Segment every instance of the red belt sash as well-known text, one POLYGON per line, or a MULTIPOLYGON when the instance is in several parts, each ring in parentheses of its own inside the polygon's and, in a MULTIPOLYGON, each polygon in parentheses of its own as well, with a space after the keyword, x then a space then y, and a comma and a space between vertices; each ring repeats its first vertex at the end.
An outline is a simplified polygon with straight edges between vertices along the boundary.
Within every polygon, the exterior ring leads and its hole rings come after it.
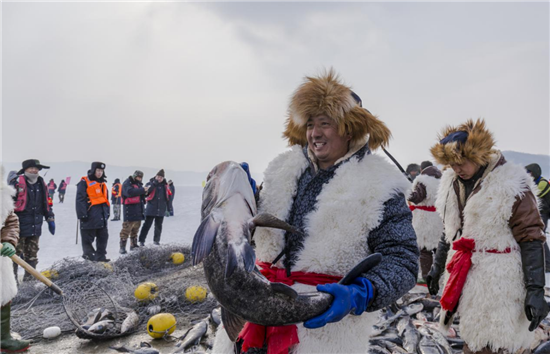
MULTIPOLYGON (((239 335, 239 339, 243 339, 242 348, 242 352, 246 352, 250 348, 262 348, 267 342, 267 354, 287 354, 290 347, 299 343, 296 325, 268 327, 247 322, 239 335)), ((261 269, 260 271, 269 281, 283 283, 290 286, 297 282, 308 285, 315 286, 321 284, 334 283, 340 281, 343 277, 317 273, 299 272, 291 272, 290 277, 287 277, 286 270, 274 267, 269 263, 261 262, 256 262, 261 269)))
MULTIPOLYGON (((464 286, 470 268, 472 263, 471 258, 473 252, 476 252, 475 247, 475 240, 463 237, 453 242, 453 249, 457 251, 453 256, 446 268, 450 275, 443 292, 440 302, 444 310, 452 311, 456 308, 464 286)), ((500 254, 511 253, 511 248, 504 249, 506 250, 500 251, 494 249, 484 250, 481 252, 500 254)))
POLYGON ((416 209, 422 210, 430 212, 435 212, 436 210, 435 206, 423 206, 409 205, 410 210, 412 211, 416 209))

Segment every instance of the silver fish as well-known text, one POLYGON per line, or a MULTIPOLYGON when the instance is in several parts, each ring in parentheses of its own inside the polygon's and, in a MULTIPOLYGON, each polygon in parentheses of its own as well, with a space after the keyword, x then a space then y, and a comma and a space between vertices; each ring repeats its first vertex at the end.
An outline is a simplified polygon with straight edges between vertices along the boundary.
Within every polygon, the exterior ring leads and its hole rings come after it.
POLYGON ((88 327, 92 325, 100 320, 101 314, 104 310, 103 308, 97 308, 87 313, 86 318, 85 318, 81 321, 83 327, 88 327))
POLYGON ((444 353, 442 349, 440 347, 431 337, 425 336, 420 340, 420 342, 418 345, 418 349, 421 354, 442 354, 444 353))
POLYGON ((416 349, 418 345, 420 335, 412 323, 409 320, 409 322, 405 328, 403 334, 403 348, 408 351, 406 352, 412 353, 416 353, 416 349))
POLYGON ((110 348, 119 352, 129 353, 136 354, 160 354, 160 352, 154 348, 152 348, 150 344, 142 342, 141 347, 137 349, 133 349, 123 345, 124 346, 111 346, 110 348))
POLYGON ((369 351, 367 352, 374 354, 392 354, 388 350, 378 345, 372 345, 370 346, 369 347, 369 351))
POLYGON ((101 321, 94 324, 87 331, 98 334, 102 334, 106 332, 109 328, 110 329, 114 327, 114 321, 110 320, 104 320, 106 321, 101 321))
POLYGON ((107 309, 103 309, 99 318, 99 321, 109 320, 113 320, 114 322, 115 318, 114 315, 111 311, 107 309))
POLYGON ((213 309, 210 315, 210 319, 211 319, 215 326, 219 326, 221 322, 221 308, 216 308, 214 309, 213 309))
POLYGON ((422 303, 412 303, 414 304, 410 304, 402 308, 402 309, 406 314, 411 316, 420 312, 424 309, 424 307, 422 303))
MULTIPOLYGON (((251 245, 251 230, 257 227, 273 227, 296 233, 301 232, 281 220, 267 214, 257 214, 256 202, 245 171, 235 162, 228 161, 217 165, 208 176, 208 181, 203 191, 202 221, 194 237, 192 248, 193 265, 203 262, 205 274, 210 290, 222 307, 222 319, 225 329, 231 340, 235 341, 246 321, 266 326, 278 326, 303 322, 325 312, 331 304, 333 297, 329 293, 317 292, 298 294, 293 288, 281 283, 270 283, 255 267, 256 256, 251 245)), ((342 279, 341 284, 347 284, 379 263, 382 255, 374 254, 364 260, 342 279)))
POLYGON ((122 323, 121 328, 121 333, 125 333, 137 327, 140 321, 139 316, 133 311, 128 313, 127 312, 127 316, 122 323))
POLYGON ((175 346, 180 347, 173 353, 184 353, 186 350, 188 348, 199 343, 201 339, 206 333, 208 329, 208 324, 206 320, 205 320, 196 324, 181 337, 180 338, 181 341, 175 346))

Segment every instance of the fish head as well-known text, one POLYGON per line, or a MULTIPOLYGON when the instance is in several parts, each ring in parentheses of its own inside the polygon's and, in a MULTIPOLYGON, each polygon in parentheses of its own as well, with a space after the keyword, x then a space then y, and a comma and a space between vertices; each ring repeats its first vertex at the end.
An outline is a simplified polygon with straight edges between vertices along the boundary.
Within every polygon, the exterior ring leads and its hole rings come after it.
POLYGON ((237 163, 233 161, 225 161, 215 166, 209 173, 202 197, 203 201, 201 211, 203 219, 210 214, 213 209, 222 205, 228 199, 236 194, 240 194, 245 200, 250 208, 253 215, 257 214, 257 209, 253 191, 246 173, 242 167, 237 163))

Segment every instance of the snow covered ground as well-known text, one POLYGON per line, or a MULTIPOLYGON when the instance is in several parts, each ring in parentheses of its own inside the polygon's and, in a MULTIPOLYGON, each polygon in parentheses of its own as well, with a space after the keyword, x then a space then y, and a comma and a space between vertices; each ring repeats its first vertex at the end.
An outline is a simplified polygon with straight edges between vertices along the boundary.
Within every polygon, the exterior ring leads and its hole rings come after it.
MULTIPOLYGON (((75 206, 76 186, 70 185, 67 190, 64 203, 60 204, 57 193, 55 194, 53 207, 56 220, 56 234, 52 236, 48 230, 47 223, 43 223, 42 235, 40 239, 40 249, 38 255, 39 262, 37 268, 41 271, 50 267, 53 263, 66 257, 82 257, 82 249, 79 229, 79 239, 76 245, 77 220, 75 206)), ((202 200, 202 187, 176 186, 176 192, 174 202, 175 215, 164 219, 161 243, 174 243, 191 244, 194 234, 200 223, 200 208, 202 200)), ((119 237, 122 225, 122 221, 109 221, 109 239, 107 251, 107 258, 114 260, 119 257, 119 237)), ((154 224, 147 237, 146 244, 153 244, 154 224)), ((24 271, 20 268, 20 276, 24 271)), ((111 210, 111 220, 113 215, 111 210)))

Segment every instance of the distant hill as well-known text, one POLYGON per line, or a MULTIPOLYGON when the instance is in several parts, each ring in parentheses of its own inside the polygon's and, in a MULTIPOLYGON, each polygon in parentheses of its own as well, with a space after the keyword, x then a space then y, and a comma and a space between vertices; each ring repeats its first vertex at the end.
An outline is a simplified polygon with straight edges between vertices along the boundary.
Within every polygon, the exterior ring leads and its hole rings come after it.
MULTIPOLYGON (((85 176, 90 167, 90 163, 78 161, 49 163, 51 170, 42 170, 40 173, 43 177, 46 173, 46 183, 52 177, 57 184, 66 177, 71 176, 71 185, 75 185, 79 181, 81 177, 85 176)), ((136 170, 140 170, 144 172, 144 178, 146 181, 155 176, 159 169, 155 168, 131 166, 120 166, 108 165, 105 172, 109 186, 117 178, 121 179, 121 183, 136 170)), ((197 172, 185 171, 165 170, 165 175, 167 179, 173 180, 175 185, 196 186, 201 186, 202 181, 206 179, 208 172, 197 172)), ((7 162, 3 164, 7 175, 8 171, 14 170, 18 171, 21 167, 21 163, 12 163, 7 162)))
POLYGON ((513 162, 520 164, 524 166, 528 165, 532 163, 536 163, 540 165, 542 172, 542 176, 548 179, 550 176, 550 155, 540 155, 524 153, 512 151, 502 151, 502 152, 507 160, 513 162))

